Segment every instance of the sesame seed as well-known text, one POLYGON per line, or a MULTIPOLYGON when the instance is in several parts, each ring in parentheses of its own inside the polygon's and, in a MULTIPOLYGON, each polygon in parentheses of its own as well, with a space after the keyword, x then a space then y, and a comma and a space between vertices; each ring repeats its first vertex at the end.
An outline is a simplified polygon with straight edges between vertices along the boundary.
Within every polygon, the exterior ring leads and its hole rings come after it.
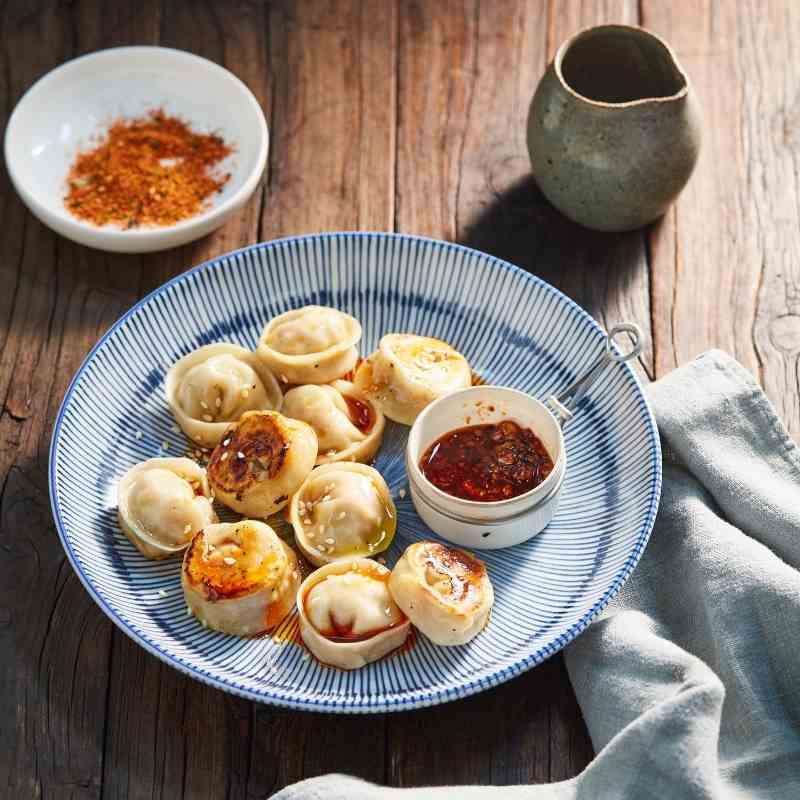
POLYGON ((323 496, 320 502, 326 502, 331 500, 331 498, 330 494, 327 494, 323 496))
POLYGON ((205 422, 211 422, 214 420, 213 419, 212 415, 208 414, 204 414, 202 418, 205 422))
POLYGON ((172 432, 177 433, 181 430, 180 429, 176 424, 173 424, 171 427, 172 432))
POLYGON ((163 597, 162 598, 167 596, 167 592, 163 589, 160 589, 158 592, 159 597, 163 597))
POLYGON ((390 616, 391 612, 391 608, 390 607, 386 607, 384 610, 385 614, 388 616, 390 616))
POLYGON ((187 616, 191 616, 192 614, 192 610, 187 604, 186 610, 186 614, 187 616))
POLYGON ((162 443, 162 449, 166 451, 167 450, 169 449, 169 442, 165 440, 162 443))
POLYGON ((388 508, 386 508, 386 513, 390 519, 393 518, 393 515, 390 509, 388 508))
POLYGON ((230 438, 226 438, 222 443, 223 446, 228 446, 230 442, 230 438))
POLYGON ((324 541, 326 541, 326 544, 331 545, 335 544, 335 540, 332 538, 328 538, 324 541))
POLYGON ((245 457, 244 453, 240 451, 237 452, 237 457, 240 459, 244 459, 245 457))
POLYGON ((347 512, 343 511, 341 512, 340 512, 337 518, 338 519, 340 520, 345 518, 346 517, 346 513, 347 512))
POLYGON ((406 490, 403 488, 401 488, 398 493, 399 498, 403 499, 406 495, 406 490))
POLYGON ((142 431, 136 431, 135 436, 135 437, 137 440, 141 440, 143 435, 142 431))
POLYGON ((191 524, 186 524, 185 528, 184 529, 184 534, 187 534, 191 532, 192 528, 191 524))
POLYGON ((228 452, 223 452, 221 456, 220 460, 223 461, 227 459, 229 454, 228 452))
POLYGON ((234 565, 236 562, 234 558, 230 557, 224 557, 223 559, 224 563, 230 566, 230 565, 234 565))
POLYGON ((279 376, 282 382, 287 383, 289 382, 287 377, 283 374, 279 374, 281 375, 279 376))
POLYGON ((202 400, 200 402, 201 407, 205 409, 208 409, 208 406, 206 402, 202 400))
POLYGON ((221 407, 222 403, 222 401, 221 397, 218 396, 215 401, 215 404, 217 408, 221 407))
POLYGON ((298 573, 295 569, 292 573, 292 577, 296 580, 298 577, 298 573))

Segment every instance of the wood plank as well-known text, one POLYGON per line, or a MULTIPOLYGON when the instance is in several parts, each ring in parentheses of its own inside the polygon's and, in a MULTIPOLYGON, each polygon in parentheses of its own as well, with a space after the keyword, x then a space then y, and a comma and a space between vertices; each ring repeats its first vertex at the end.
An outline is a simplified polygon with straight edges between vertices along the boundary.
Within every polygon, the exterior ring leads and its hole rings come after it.
MULTIPOLYGON (((271 169, 261 220, 260 237, 266 239, 295 233, 356 229, 391 230, 394 218, 395 110, 397 14, 393 3, 344 0, 337 2, 277 2, 270 15, 269 70, 274 82, 271 169)), ((265 707, 256 709, 252 748, 254 755, 248 783, 248 797, 263 797, 292 782, 333 771, 344 771, 379 783, 384 777, 385 722, 383 716, 347 717, 280 712, 265 707)))
POLYGON ((743 114, 740 80, 742 67, 738 39, 739 17, 746 9, 708 2, 700 3, 691 15, 676 13, 658 3, 642 3, 644 24, 672 44, 700 99, 704 115, 704 142, 696 171, 671 214, 652 233, 656 367, 659 375, 714 345, 729 351, 751 369, 759 369, 751 337, 761 258, 754 259, 746 231, 748 199, 742 122, 743 114))
MULTIPOLYGON (((622 321, 637 321, 645 334, 645 349, 638 363, 640 378, 653 377, 653 356, 651 344, 650 283, 645 232, 611 234, 589 231, 564 218, 543 196, 532 179, 525 137, 528 106, 545 67, 563 41, 585 27, 606 22, 636 24, 638 17, 637 3, 632 0, 599 3, 549 3, 547 17, 531 24, 539 40, 530 39, 521 50, 502 42, 490 58, 504 60, 497 73, 522 77, 498 88, 494 72, 475 82, 478 99, 471 113, 476 121, 468 130, 463 182, 460 238, 467 243, 519 265, 561 289, 607 327, 622 321)), ((523 4, 522 21, 531 18, 530 7, 523 4)), ((515 27, 524 28, 519 20, 515 27)))
POLYGON ((277 2, 270 17, 270 69, 275 81, 270 180, 261 221, 261 235, 266 239, 285 235, 332 230, 391 230, 394 216, 395 100, 395 46, 397 23, 395 4, 379 1, 277 2))
MULTIPOLYGON (((252 756, 251 743, 254 712, 248 701, 228 695, 191 680, 152 657, 121 633, 115 630, 107 713, 103 784, 105 796, 118 798, 245 797, 252 756)), ((164 4, 163 8, 155 9, 150 18, 157 24, 150 41, 190 51, 228 67, 248 85, 264 108, 269 109, 270 78, 267 66, 267 14, 262 4, 243 3, 220 5, 164 4)), ((140 274, 130 276, 141 295, 194 264, 256 240, 263 186, 242 212, 208 237, 180 248, 141 259, 140 274)))
MULTIPOLYGON (((613 235, 585 231, 563 217, 548 204, 532 181, 525 136, 528 106, 539 78, 559 43, 581 28, 602 21, 637 22, 637 3, 624 0, 600 4, 554 3, 539 7, 524 2, 411 4, 401 6, 398 98, 397 229, 458 240, 511 261, 557 285, 607 326, 626 319, 640 323, 648 340, 641 362, 643 378, 652 373, 647 252, 643 232, 613 235), (425 169, 418 167, 423 153, 425 169)), ((503 687, 435 711, 389 718, 390 785, 436 784, 453 782, 504 783, 558 780, 578 773, 591 758, 592 748, 560 657, 503 687), (419 718, 425 716, 425 726, 436 731, 437 748, 427 747, 418 737, 419 718), (459 730, 458 744, 451 743, 448 731, 459 730)))
MULTIPOLYGON (((0 242, 0 269, 6 288, 0 301, 0 394, 3 400, 0 435, 0 684, 2 688, 0 738, 0 784, 13 797, 95 798, 101 791, 103 725, 111 627, 70 570, 53 528, 47 494, 47 452, 54 411, 84 352, 127 305, 129 296, 101 265, 93 268, 84 257, 71 258, 72 249, 32 218, 18 201, 3 171, 0 198, 5 233, 0 242)), ((7 5, 0 22, 3 51, 25 56, 9 59, 1 78, 4 117, 32 81, 74 54, 75 17, 68 6, 52 2, 35 7, 19 2, 7 5)))
POLYGON ((800 438, 798 355, 800 351, 800 240, 797 224, 800 190, 798 179, 800 153, 797 38, 800 33, 800 13, 795 4, 778 2, 730 4, 703 3, 689 16, 658 2, 643 3, 645 23, 673 44, 701 99, 705 118, 703 150, 697 171, 654 244, 654 273, 659 275, 654 311, 657 321, 657 367, 660 373, 710 347, 723 347, 761 377, 764 387, 796 439, 800 438))

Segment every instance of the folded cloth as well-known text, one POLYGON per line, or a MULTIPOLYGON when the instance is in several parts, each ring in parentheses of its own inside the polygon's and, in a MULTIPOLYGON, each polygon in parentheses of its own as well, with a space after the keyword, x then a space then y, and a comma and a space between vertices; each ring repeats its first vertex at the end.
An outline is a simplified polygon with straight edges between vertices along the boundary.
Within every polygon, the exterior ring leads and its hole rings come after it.
POLYGON ((331 775, 298 783, 275 796, 280 800, 441 800, 455 796, 469 800, 649 800, 738 800, 742 798, 800 798, 800 453, 752 376, 729 356, 713 350, 649 387, 649 394, 662 439, 665 465, 662 501, 652 537, 637 569, 603 616, 566 649, 566 665, 598 756, 578 777, 564 782, 533 786, 385 789, 347 776, 331 775))

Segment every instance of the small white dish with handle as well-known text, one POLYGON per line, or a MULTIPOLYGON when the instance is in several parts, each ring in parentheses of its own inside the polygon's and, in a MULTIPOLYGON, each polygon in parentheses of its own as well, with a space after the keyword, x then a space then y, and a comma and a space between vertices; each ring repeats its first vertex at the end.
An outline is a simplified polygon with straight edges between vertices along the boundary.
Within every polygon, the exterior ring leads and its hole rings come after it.
POLYGON ((637 325, 626 323, 613 327, 607 335, 604 353, 587 373, 558 395, 551 395, 543 402, 523 392, 505 387, 479 385, 449 394, 433 402, 418 416, 411 429, 406 449, 406 466, 412 500, 418 514, 431 530, 458 546, 474 549, 499 549, 519 544, 540 533, 550 522, 556 513, 567 468, 568 459, 562 428, 574 415, 584 397, 609 363, 627 361, 638 356, 642 348, 642 334, 637 325), (506 420, 512 420, 536 433, 554 463, 553 469, 542 483, 525 493, 505 500, 488 502, 469 500, 448 494, 429 481, 420 467, 420 461, 427 450, 442 435, 459 428, 476 424, 496 424, 506 420), (634 345, 624 354, 614 347, 614 337, 623 332, 630 334, 634 345))

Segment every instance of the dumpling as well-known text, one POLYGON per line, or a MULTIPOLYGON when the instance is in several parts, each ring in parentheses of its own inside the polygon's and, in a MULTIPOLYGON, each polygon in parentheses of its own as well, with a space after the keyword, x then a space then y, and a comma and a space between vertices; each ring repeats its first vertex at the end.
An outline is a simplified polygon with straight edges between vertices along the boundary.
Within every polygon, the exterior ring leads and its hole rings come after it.
POLYGON ((244 412, 251 410, 279 410, 282 402, 282 392, 275 377, 254 353, 236 345, 225 343, 218 343, 201 347, 176 362, 167 374, 165 385, 167 400, 178 424, 188 437, 203 447, 212 447, 218 444, 229 424, 238 420, 244 412))
POLYGON ((385 426, 385 419, 382 412, 348 381, 338 380, 329 385, 305 385, 294 388, 287 392, 284 398, 283 412, 286 416, 306 422, 314 428, 318 439, 317 465, 339 461, 356 461, 364 463, 371 461, 380 447, 385 426))
POLYGON ((458 645, 467 643, 477 635, 488 623, 494 599, 493 588, 484 564, 468 552, 429 541, 415 543, 408 547, 393 569, 389 582, 389 590, 399 606, 417 628, 437 645, 458 645))
POLYGON ((472 375, 470 365, 464 357, 445 342, 437 339, 409 334, 387 334, 380 341, 379 348, 360 364, 356 372, 354 383, 367 397, 374 400, 388 418, 410 426, 427 405, 442 396, 471 385, 472 375))
POLYGON ((302 583, 297 597, 300 631, 303 640, 314 656, 322 662, 345 669, 356 669, 379 659, 402 645, 409 633, 410 623, 389 594, 387 584, 390 574, 388 569, 370 559, 358 558, 329 564, 314 572, 302 583))
POLYGON ((290 519, 293 526, 297 543, 303 554, 314 564, 319 566, 343 559, 376 555, 389 547, 396 531, 396 510, 387 485, 378 471, 371 467, 351 462, 338 462, 317 467, 309 476, 293 497, 290 508, 290 519))
POLYGON ((343 376, 355 366, 359 355, 355 346, 359 342, 362 332, 360 323, 350 315, 332 308, 311 305, 285 312, 271 320, 263 330, 258 346, 257 353, 267 367, 277 375, 282 382, 290 384, 317 384, 328 383, 343 376))
POLYGON ((282 621, 292 608, 301 580, 295 552, 279 538, 271 527, 261 522, 247 519, 234 523, 222 523, 209 526, 195 536, 184 557, 181 578, 185 599, 189 610, 203 625, 222 632, 242 636, 253 636, 272 629, 282 621))
POLYGON ((123 476, 118 485, 118 519, 121 530, 143 555, 152 559, 162 559, 184 550, 196 533, 206 526, 217 521, 212 503, 213 499, 205 470, 189 458, 153 458, 136 465, 123 476))
POLYGON ((313 429, 305 423, 272 411, 251 411, 245 413, 238 422, 228 428, 219 444, 212 453, 207 467, 209 480, 217 498, 231 509, 249 517, 266 518, 287 505, 289 498, 301 485, 313 468, 317 457, 317 439, 313 429))

